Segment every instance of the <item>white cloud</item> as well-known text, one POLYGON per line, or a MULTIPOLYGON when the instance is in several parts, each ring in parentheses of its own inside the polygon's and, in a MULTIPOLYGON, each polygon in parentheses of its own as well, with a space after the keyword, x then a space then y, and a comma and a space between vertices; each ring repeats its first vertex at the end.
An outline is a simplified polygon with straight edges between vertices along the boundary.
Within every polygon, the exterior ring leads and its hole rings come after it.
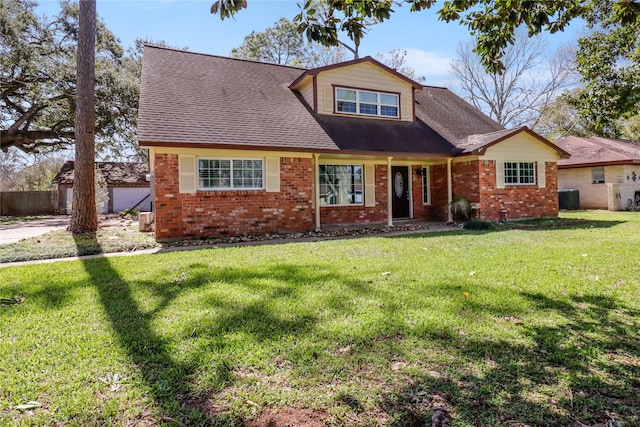
POLYGON ((433 76, 437 76, 441 77, 450 75, 450 62, 453 58, 441 53, 425 51, 419 49, 409 48, 410 49, 405 49, 407 53, 406 60, 407 65, 413 68, 418 76, 423 76, 428 77, 433 76))
POLYGON ((425 79, 422 83, 424 84, 445 87, 456 92, 460 85, 459 81, 455 76, 451 74, 450 68, 450 62, 455 58, 439 52, 429 51, 425 51, 413 48, 403 49, 407 51, 406 64, 415 70, 417 77, 424 77, 425 79))

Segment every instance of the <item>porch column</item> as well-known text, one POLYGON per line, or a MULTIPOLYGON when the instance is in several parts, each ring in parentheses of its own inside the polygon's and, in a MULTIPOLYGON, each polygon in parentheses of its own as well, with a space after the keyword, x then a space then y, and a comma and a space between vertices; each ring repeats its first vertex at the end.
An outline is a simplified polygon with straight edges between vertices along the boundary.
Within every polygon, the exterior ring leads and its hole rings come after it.
POLYGON ((453 218, 451 208, 452 198, 453 200, 452 193, 452 160, 450 157, 447 161, 447 191, 448 195, 447 210, 447 222, 453 222, 453 218))
POLYGON ((313 154, 314 163, 313 172, 313 180, 314 186, 313 190, 313 195, 315 207, 314 213, 315 215, 315 231, 320 233, 321 229, 320 208, 320 202, 319 179, 319 154, 313 154))
POLYGON ((387 224, 389 227, 393 226, 393 214, 392 209, 393 205, 392 194, 393 189, 392 176, 392 170, 391 161, 393 157, 387 157, 387 193, 388 197, 387 203, 388 219, 387 224))

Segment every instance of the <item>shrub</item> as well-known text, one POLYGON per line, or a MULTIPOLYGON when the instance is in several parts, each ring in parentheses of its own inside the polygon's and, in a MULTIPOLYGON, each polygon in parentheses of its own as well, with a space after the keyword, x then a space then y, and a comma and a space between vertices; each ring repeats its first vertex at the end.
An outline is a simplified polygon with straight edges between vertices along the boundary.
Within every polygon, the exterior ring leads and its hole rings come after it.
POLYGON ((487 221, 476 220, 473 220, 466 222, 463 226, 464 229, 475 230, 495 230, 496 226, 493 222, 487 221))
POLYGON ((453 200, 450 205, 451 212, 455 221, 466 221, 470 219, 471 215, 472 207, 470 202, 465 197, 461 196, 456 196, 453 200))

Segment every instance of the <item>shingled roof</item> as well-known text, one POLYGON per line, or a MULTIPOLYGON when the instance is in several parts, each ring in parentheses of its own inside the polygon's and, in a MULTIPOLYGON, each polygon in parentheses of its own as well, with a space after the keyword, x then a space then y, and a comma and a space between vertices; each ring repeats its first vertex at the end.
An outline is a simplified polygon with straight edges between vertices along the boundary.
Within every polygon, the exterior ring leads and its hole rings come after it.
POLYGON ((463 139, 470 135, 484 134, 504 130, 504 127, 446 88, 430 86, 425 86, 422 90, 416 93, 416 116, 435 131, 452 144, 457 146, 463 139))
POLYGON ((287 86, 306 70, 290 67, 188 52, 159 47, 145 46, 142 73, 138 126, 138 138, 140 146, 177 143, 191 145, 215 144, 219 146, 257 148, 262 147, 303 150, 337 150, 335 143, 326 135, 305 106, 287 86))
POLYGON ((558 140, 554 143, 571 154, 571 158, 559 161, 558 168, 566 168, 580 166, 594 166, 624 164, 640 164, 640 142, 635 142, 631 141, 598 137, 584 137, 568 136, 558 140))
MULTIPOLYGON (((514 130, 508 130, 446 88, 421 85, 403 76, 415 88, 415 106, 416 120, 412 122, 315 114, 299 93, 290 89, 293 83, 323 70, 365 61, 378 62, 369 57, 340 64, 310 70, 177 50, 147 45, 144 51, 138 125, 138 139, 141 146, 181 146, 260 149, 324 152, 381 153, 410 153, 423 156, 434 155, 445 156, 477 154, 480 147, 496 143, 504 135, 512 135, 514 130)), ((381 64, 388 72, 398 73, 381 64)))
MULTIPOLYGON (((118 185, 130 185, 134 184, 149 185, 145 177, 149 172, 148 164, 144 163, 108 162, 96 162, 96 166, 109 186, 118 185)), ((74 176, 74 161, 66 161, 52 181, 53 183, 62 184, 73 184, 74 176)))

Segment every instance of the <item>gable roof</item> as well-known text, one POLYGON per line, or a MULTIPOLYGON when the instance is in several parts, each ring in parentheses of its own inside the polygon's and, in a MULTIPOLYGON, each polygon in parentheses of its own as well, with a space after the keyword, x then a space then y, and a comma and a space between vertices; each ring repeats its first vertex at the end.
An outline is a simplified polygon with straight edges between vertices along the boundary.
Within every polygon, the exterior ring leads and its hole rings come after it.
POLYGON ((305 70, 295 68, 183 51, 146 45, 144 50, 138 124, 138 139, 141 146, 178 144, 192 146, 215 144, 219 146, 257 148, 261 147, 308 150, 338 150, 337 146, 322 130, 305 106, 287 86, 305 70))
POLYGON ((636 164, 640 163, 640 142, 637 143, 632 141, 605 138, 601 137, 585 137, 570 136, 559 139, 554 143, 567 151, 571 154, 571 158, 567 160, 562 160, 558 162, 558 167, 561 168, 599 166, 621 164, 636 164))
POLYGON ((307 70, 289 85, 290 89, 295 89, 300 82, 309 76, 314 76, 324 71, 326 71, 364 63, 369 63, 391 74, 397 78, 404 81, 410 85, 415 89, 421 89, 423 85, 380 62, 370 56, 364 56, 366 57, 329 65, 315 68, 307 70))
POLYGON ((471 154, 480 155, 486 151, 486 149, 507 139, 515 135, 523 132, 533 137, 542 143, 548 146, 557 152, 561 158, 569 158, 571 154, 560 147, 525 126, 512 129, 506 129, 484 134, 473 134, 456 141, 455 145, 460 149, 462 154, 471 154))
MULTIPOLYGON (((450 157, 459 154, 479 154, 482 147, 491 145, 523 129, 508 130, 446 88, 421 85, 370 57, 345 62, 309 70, 146 45, 144 51, 138 123, 138 138, 140 146, 183 146, 187 147, 286 150, 313 152, 338 152, 368 154, 399 153, 450 157), (329 70, 366 62, 370 63, 405 81, 414 88, 416 121, 406 121, 319 114, 313 112, 300 93, 290 89, 305 78, 329 70)), ((535 137, 556 149, 563 158, 567 154, 545 139, 527 129, 535 137)))
MULTIPOLYGON (((149 173, 148 163, 107 162, 95 162, 96 166, 104 178, 108 185, 130 184, 139 184, 150 185, 145 176, 149 173)), ((74 160, 65 162, 52 181, 53 183, 62 184, 73 184, 74 176, 74 160)))

